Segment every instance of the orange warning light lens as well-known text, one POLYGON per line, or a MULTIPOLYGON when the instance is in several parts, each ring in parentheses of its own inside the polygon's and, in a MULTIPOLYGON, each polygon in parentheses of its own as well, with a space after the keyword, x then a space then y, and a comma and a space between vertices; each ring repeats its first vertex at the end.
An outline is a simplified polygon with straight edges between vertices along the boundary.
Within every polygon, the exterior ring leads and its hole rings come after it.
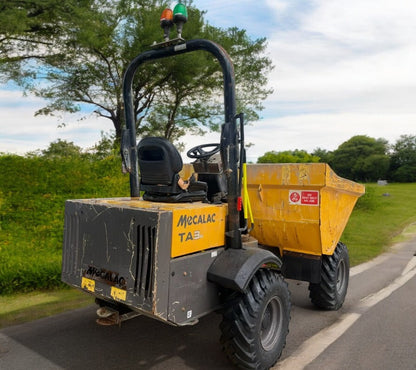
POLYGON ((161 15, 160 20, 162 22, 172 22, 173 20, 173 11, 169 8, 165 8, 167 9, 164 9, 161 15))

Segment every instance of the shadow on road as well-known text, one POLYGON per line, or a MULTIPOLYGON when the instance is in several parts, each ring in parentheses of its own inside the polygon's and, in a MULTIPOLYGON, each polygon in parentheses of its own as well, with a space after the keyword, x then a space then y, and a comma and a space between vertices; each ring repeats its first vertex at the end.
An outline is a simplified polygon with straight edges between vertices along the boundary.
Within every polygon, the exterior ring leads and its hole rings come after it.
POLYGON ((220 315, 212 314, 205 317, 197 325, 190 327, 173 327, 143 316, 125 322, 120 328, 116 326, 108 327, 98 326, 95 322, 95 306, 58 315, 20 326, 8 328, 2 331, 5 335, 62 368, 73 369, 166 369, 181 369, 185 368, 200 369, 232 369, 226 357, 222 352, 219 342, 220 332, 218 326, 221 319, 220 315))
MULTIPOLYGON (((2 357, 6 365, 11 361, 18 362, 22 369, 35 368, 32 358, 44 358, 52 368, 100 370, 105 369, 202 369, 234 369, 222 351, 219 341, 220 335, 219 324, 222 317, 215 313, 202 318, 197 325, 190 327, 174 327, 143 316, 124 322, 121 327, 115 326, 105 327, 95 324, 97 306, 92 306, 5 329, 0 332, 24 347, 20 349, 15 348, 13 353, 5 354, 8 358, 2 357)), ((327 312, 317 310, 311 303, 308 296, 308 284, 303 282, 288 281, 292 301, 291 324, 286 346, 282 355, 282 360, 298 348, 304 340, 335 321, 342 312, 327 312)))

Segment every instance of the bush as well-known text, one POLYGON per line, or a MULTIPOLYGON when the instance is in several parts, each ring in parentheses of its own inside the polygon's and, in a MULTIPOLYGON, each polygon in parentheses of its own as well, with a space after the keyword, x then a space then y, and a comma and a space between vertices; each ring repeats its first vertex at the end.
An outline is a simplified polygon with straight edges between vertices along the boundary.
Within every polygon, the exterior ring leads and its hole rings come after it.
POLYGON ((402 182, 416 182, 416 164, 404 164, 393 172, 391 176, 393 180, 393 181, 402 182))

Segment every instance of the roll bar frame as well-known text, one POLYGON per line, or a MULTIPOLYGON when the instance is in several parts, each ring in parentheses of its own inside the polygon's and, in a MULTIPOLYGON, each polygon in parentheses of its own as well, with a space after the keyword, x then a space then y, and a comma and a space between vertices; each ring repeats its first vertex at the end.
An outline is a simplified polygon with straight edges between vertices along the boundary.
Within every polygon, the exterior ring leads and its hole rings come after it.
POLYGON ((173 45, 169 45, 162 48, 145 51, 132 60, 125 73, 123 83, 123 92, 126 126, 122 133, 121 148, 122 159, 124 168, 130 173, 130 191, 131 197, 140 197, 140 188, 135 124, 136 120, 134 109, 132 88, 134 76, 139 67, 146 62, 199 50, 207 51, 214 55, 221 65, 223 73, 224 107, 225 122, 221 128, 221 156, 227 181, 227 196, 228 212, 226 238, 226 248, 242 249, 239 212, 237 208, 239 179, 238 171, 239 153, 239 141, 236 123, 235 81, 233 64, 227 52, 219 45, 212 41, 203 39, 196 39, 173 45))

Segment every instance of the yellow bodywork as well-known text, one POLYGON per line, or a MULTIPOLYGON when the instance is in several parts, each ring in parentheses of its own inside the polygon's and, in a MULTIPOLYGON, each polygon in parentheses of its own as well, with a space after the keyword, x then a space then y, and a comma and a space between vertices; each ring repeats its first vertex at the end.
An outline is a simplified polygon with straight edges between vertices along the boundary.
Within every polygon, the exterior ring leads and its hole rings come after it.
POLYGON ((224 245, 225 241, 225 226, 227 209, 227 205, 209 205, 201 203, 188 204, 187 207, 172 209, 173 218, 172 231, 172 243, 171 256, 175 257, 192 253, 224 245))
POLYGON ((168 212, 172 214, 171 247, 171 258, 177 257, 216 247, 223 246, 225 242, 225 232, 227 209, 227 204, 209 204, 200 202, 190 203, 162 203, 145 201, 141 199, 119 198, 105 199, 95 201, 110 206, 127 207, 131 208, 146 209, 158 212, 168 212))
POLYGON ((257 239, 261 244, 274 247, 279 247, 281 255, 286 251, 315 255, 332 254, 348 221, 350 215, 357 200, 365 191, 364 186, 360 184, 338 177, 327 164, 319 163, 311 164, 263 164, 247 165, 247 186, 254 222, 254 227, 250 234, 257 239))
MULTIPOLYGON (((250 233, 262 245, 279 248, 282 256, 284 251, 319 256, 323 254, 331 255, 335 248, 347 223, 356 201, 366 191, 363 185, 341 178, 326 164, 320 163, 306 164, 247 164, 247 191, 241 193, 249 198, 254 225, 250 233)), ((172 235, 171 258, 177 257, 225 245, 227 204, 185 203, 159 203, 127 198, 97 200, 110 206, 131 207, 172 213, 172 235)), ((192 165, 185 165, 181 173, 181 177, 188 178, 193 173, 192 165)))

